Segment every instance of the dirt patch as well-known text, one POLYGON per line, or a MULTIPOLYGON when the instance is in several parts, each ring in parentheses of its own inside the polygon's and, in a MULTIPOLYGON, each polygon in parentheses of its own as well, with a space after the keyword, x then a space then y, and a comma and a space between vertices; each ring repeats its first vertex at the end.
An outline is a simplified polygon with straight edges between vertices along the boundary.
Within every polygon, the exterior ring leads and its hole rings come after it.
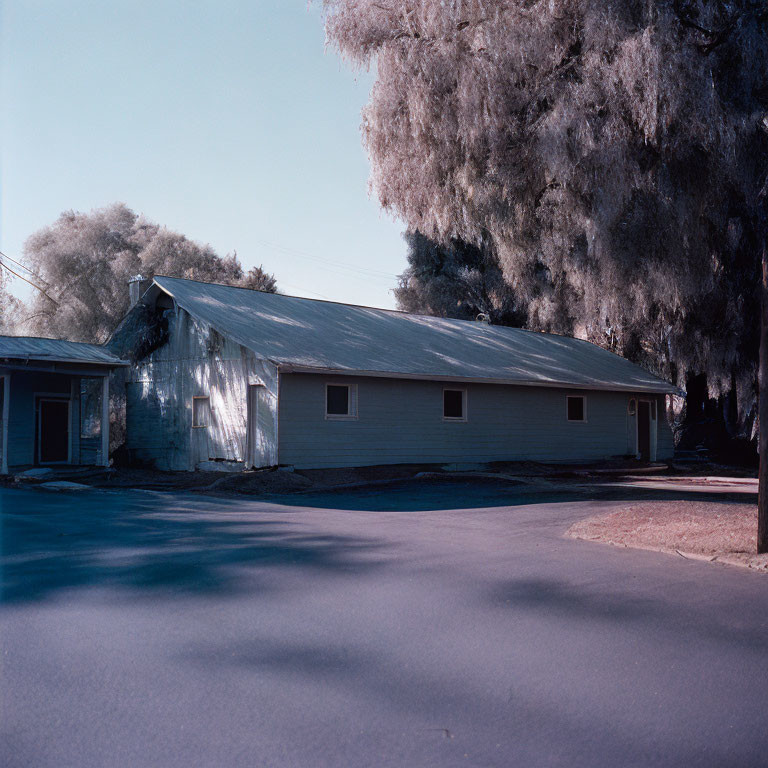
POLYGON ((702 560, 740 565, 768 572, 768 555, 756 555, 757 510, 754 504, 683 501, 632 503, 613 512, 588 518, 573 525, 567 533, 570 537, 622 546, 662 551, 702 560))
MULTIPOLYGON (((223 473, 210 471, 206 472, 168 472, 151 469, 135 468, 119 468, 119 469, 96 474, 83 482, 87 482, 94 487, 105 488, 127 488, 178 491, 183 491, 201 489, 222 478, 223 473)), ((72 479, 76 479, 73 474, 72 479)))

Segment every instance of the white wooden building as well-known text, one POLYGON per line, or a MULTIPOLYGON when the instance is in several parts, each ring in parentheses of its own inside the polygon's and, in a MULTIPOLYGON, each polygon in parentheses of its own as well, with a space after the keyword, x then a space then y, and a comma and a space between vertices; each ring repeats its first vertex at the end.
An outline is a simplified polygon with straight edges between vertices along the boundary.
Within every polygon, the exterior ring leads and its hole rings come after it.
POLYGON ((506 460, 579 462, 638 455, 650 460, 672 457, 672 435, 665 417, 665 396, 679 390, 628 361, 583 340, 511 328, 307 299, 160 276, 131 286, 136 302, 109 344, 115 355, 135 360, 124 379, 127 407, 127 445, 133 457, 162 469, 193 470, 215 460, 239 467, 290 465, 300 468, 410 463, 487 462, 506 460))

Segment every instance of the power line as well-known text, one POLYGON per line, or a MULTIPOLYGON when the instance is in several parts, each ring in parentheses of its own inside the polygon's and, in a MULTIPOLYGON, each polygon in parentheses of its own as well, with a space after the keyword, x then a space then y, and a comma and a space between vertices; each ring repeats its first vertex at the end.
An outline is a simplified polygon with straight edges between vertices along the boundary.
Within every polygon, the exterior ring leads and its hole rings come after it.
MULTIPOLYGON (((1 260, 0 261, 0 265, 12 274, 30 285, 39 291, 51 302, 58 307, 59 303, 55 300, 41 287, 17 272, 15 271, 1 260)), ((17 262, 4 254, 5 253, 0 252, 0 256, 7 258, 15 263, 17 262)))
POLYGON ((0 256, 7 259, 13 263, 20 267, 30 274, 39 279, 43 279, 32 270, 22 263, 4 253, 5 252, 0 251, 0 256))
POLYGON ((256 238, 256 242, 279 252, 314 261, 322 264, 327 267, 337 267, 352 272, 357 272, 363 275, 390 279, 399 277, 393 273, 353 265, 346 262, 327 259, 293 248, 280 245, 264 240, 256 238))
POLYGON ((287 287, 297 291, 309 293, 322 299, 329 301, 335 301, 329 297, 319 293, 301 287, 294 284, 286 283, 280 279, 279 283, 281 286, 284 285, 287 287))

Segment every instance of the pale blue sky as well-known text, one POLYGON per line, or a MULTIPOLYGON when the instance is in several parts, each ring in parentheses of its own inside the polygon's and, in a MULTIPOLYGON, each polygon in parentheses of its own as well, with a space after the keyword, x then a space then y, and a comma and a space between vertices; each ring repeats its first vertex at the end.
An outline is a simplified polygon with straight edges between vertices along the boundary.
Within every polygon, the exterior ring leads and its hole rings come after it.
POLYGON ((360 111, 367 98, 372 76, 353 72, 332 50, 326 51, 320 9, 300 0, 1 0, 2 192, 0 218, 0 250, 17 259, 27 236, 68 209, 85 211, 120 200, 150 218, 212 246, 221 254, 236 250, 245 267, 260 264, 275 274, 283 292, 386 307, 395 306, 391 291, 406 262, 401 224, 381 212, 377 200, 368 194, 369 165, 360 140, 360 111))

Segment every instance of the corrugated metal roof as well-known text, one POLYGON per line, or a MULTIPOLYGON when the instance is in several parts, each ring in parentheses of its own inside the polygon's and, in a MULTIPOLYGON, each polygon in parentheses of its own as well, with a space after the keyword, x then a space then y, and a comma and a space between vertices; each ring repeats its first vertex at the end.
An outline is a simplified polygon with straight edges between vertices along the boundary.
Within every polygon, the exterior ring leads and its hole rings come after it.
POLYGON ((518 384, 665 393, 679 390, 628 361, 593 344, 578 339, 468 321, 432 317, 261 292, 253 290, 158 276, 153 282, 172 297, 182 309, 243 346, 289 370, 319 371, 428 379, 479 380, 518 384))
POLYGON ((30 361, 61 362, 116 366, 129 364, 121 360, 99 345, 45 338, 21 336, 0 336, 0 359, 8 359, 30 361))

